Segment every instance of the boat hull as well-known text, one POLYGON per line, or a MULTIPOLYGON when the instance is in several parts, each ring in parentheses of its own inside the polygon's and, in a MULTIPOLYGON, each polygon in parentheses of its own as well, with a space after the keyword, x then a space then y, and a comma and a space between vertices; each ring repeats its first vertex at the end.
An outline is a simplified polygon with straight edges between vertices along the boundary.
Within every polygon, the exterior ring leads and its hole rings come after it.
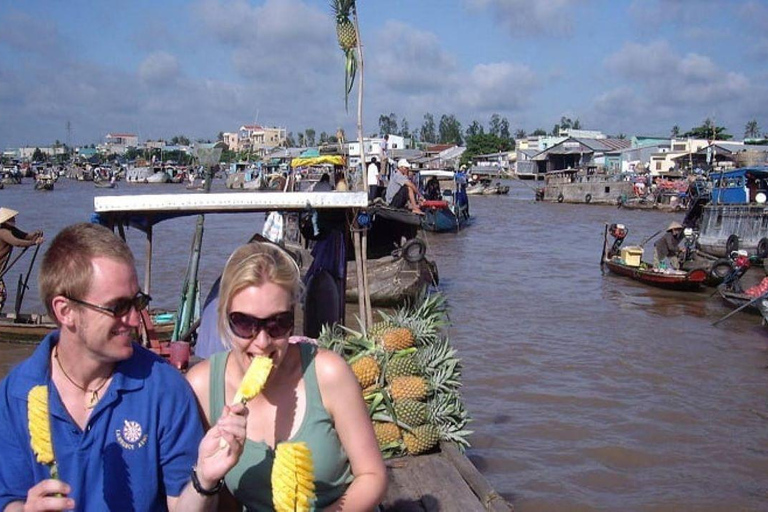
MULTIPOLYGON (((424 288, 438 284, 437 265, 425 258, 415 262, 408 261, 401 257, 396 258, 390 256, 367 261, 368 280, 370 289, 371 305, 379 307, 392 307, 402 305, 408 300, 414 300, 424 288)), ((346 302, 353 303, 358 302, 357 274, 355 262, 351 261, 347 264, 346 302)))
POLYGON ((684 291, 692 291, 701 288, 705 283, 708 278, 708 273, 703 269, 699 268, 688 271, 673 271, 631 266, 621 263, 615 259, 605 259, 604 263, 611 272, 624 276, 649 285, 661 288, 684 291))
POLYGON ((717 257, 727 256, 729 250, 745 250, 751 255, 758 255, 760 244, 768 245, 768 209, 763 205, 708 205, 703 208, 702 215, 699 225, 699 233, 697 241, 699 250, 717 257), (733 240, 737 240, 735 246, 733 240))

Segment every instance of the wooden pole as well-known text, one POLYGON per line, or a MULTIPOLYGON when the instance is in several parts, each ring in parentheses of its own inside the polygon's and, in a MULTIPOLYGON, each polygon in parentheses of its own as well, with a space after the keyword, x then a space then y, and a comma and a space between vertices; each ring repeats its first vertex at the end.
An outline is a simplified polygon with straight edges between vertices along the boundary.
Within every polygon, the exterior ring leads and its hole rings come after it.
POLYGON ((369 327, 373 325, 372 309, 371 302, 368 276, 367 271, 368 270, 367 263, 367 228, 364 228, 362 232, 362 259, 363 281, 363 293, 365 308, 365 314, 367 325, 369 327))
POLYGON ((361 246, 361 232, 356 223, 356 221, 353 221, 352 235, 355 255, 355 262, 357 274, 358 297, 359 317, 363 325, 361 327, 366 331, 368 327, 367 320, 366 303, 363 292, 364 286, 364 273, 362 260, 365 256, 362 251, 361 246))

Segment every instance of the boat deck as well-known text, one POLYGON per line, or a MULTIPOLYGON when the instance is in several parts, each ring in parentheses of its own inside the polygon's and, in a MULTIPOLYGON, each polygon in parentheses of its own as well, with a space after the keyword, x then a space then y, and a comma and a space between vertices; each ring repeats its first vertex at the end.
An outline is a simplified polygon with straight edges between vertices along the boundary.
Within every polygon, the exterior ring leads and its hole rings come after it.
POLYGON ((388 512, 403 511, 410 512, 421 511, 460 512, 483 511, 507 512, 513 510, 511 505, 495 492, 487 481, 464 455, 453 445, 441 443, 441 450, 436 453, 414 457, 410 456, 386 460, 389 483, 387 493, 380 509, 388 512))

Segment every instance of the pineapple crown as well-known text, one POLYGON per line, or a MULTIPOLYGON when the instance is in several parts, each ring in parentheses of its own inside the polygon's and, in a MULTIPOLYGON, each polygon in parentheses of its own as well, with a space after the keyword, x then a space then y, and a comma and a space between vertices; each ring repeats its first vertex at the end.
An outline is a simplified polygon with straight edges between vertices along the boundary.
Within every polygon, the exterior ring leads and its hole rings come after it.
POLYGON ((355 12, 355 0, 333 0, 329 3, 336 17, 338 24, 349 18, 349 16, 355 12))

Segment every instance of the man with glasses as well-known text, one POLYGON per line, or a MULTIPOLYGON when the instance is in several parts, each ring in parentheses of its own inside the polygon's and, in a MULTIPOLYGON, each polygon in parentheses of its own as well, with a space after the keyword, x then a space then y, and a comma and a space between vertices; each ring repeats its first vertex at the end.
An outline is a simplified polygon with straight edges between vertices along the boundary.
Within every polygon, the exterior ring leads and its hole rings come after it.
POLYGON ((194 395, 180 374, 159 357, 134 342, 140 311, 147 307, 151 298, 139 290, 134 259, 126 243, 106 228, 93 224, 79 224, 63 229, 52 242, 43 259, 39 277, 40 296, 58 329, 46 336, 30 358, 21 363, 0 383, 0 422, 6 429, 0 440, 0 510, 213 510, 217 505, 217 495, 224 475, 239 460, 245 437, 245 409, 241 406, 227 407, 221 421, 204 436, 194 395), (46 418, 58 476, 52 474, 50 465, 39 462, 31 446, 31 431, 38 432, 46 418), (34 400, 28 397, 33 387, 47 394, 47 413, 28 421, 34 400), (228 446, 219 448, 222 437, 228 446))

